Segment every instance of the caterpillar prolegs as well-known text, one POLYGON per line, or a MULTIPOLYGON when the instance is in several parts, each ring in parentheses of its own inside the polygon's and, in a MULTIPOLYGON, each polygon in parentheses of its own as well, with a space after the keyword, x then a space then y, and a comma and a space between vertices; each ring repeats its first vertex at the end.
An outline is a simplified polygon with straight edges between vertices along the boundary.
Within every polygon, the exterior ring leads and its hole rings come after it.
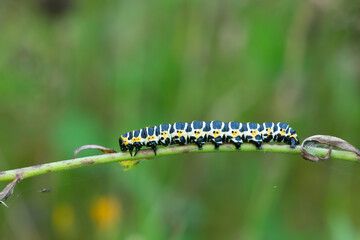
POLYGON ((245 142, 252 143, 260 150, 263 142, 283 142, 289 145, 293 148, 300 143, 296 132, 288 124, 280 122, 278 123, 268 122, 260 124, 251 122, 247 123, 231 122, 226 123, 219 121, 213 121, 209 122, 201 121, 194 121, 190 123, 182 122, 177 122, 173 124, 163 124, 159 126, 152 127, 148 127, 138 130, 136 130, 123 134, 119 139, 120 150, 124 152, 129 150, 131 156, 135 148, 135 156, 143 146, 151 147, 156 155, 157 145, 161 145, 165 146, 175 144, 185 145, 195 143, 200 150, 205 142, 212 142, 217 150, 222 143, 233 143, 237 149, 241 149, 241 144, 245 142))

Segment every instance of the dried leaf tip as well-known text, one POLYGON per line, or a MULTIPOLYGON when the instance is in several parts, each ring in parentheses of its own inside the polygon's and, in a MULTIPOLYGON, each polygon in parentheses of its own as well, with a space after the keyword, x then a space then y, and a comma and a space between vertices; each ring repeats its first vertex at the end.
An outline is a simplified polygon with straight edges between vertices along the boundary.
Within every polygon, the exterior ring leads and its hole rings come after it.
POLYGON ((91 144, 89 145, 84 145, 78 148, 74 151, 74 158, 76 158, 78 153, 81 151, 88 149, 94 149, 99 150, 106 154, 111 153, 116 153, 118 152, 112 149, 108 148, 98 145, 91 144))
POLYGON ((301 154, 304 159, 316 162, 321 161, 328 159, 331 155, 333 147, 337 147, 341 149, 349 151, 359 155, 360 151, 352 145, 350 144, 346 141, 340 138, 332 136, 326 135, 316 135, 309 137, 304 140, 301 146, 301 154), (324 158, 311 154, 308 150, 310 144, 319 145, 324 145, 330 148, 328 152, 324 158))
POLYGON ((3 202, 6 200, 12 195, 15 187, 18 182, 22 179, 21 176, 17 175, 16 175, 15 179, 6 186, 0 193, 0 204, 1 204, 8 208, 8 206, 3 202))

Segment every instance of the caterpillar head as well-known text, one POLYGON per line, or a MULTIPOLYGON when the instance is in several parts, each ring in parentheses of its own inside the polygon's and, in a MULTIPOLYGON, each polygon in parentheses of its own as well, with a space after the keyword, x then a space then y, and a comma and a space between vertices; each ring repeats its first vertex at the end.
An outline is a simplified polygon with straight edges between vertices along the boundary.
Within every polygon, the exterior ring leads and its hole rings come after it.
POLYGON ((127 133, 122 135, 121 135, 119 139, 119 145, 122 152, 127 151, 129 143, 128 137, 129 133, 127 133))
POLYGON ((119 145, 122 152, 129 150, 131 156, 132 154, 133 147, 132 140, 133 136, 132 132, 131 132, 124 134, 120 136, 119 141, 119 145))

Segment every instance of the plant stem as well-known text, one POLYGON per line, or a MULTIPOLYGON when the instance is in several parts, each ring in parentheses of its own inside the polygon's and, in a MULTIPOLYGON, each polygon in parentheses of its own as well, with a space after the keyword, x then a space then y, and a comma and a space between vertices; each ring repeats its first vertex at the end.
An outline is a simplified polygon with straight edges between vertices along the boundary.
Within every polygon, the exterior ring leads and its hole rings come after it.
MULTIPOLYGON (((13 180, 17 174, 23 179, 35 176, 58 171, 71 169, 79 167, 100 164, 123 161, 132 160, 151 159, 155 157, 152 149, 143 149, 135 157, 131 157, 128 152, 122 153, 105 154, 86 157, 60 161, 22 168, 0 172, 0 181, 4 181, 13 180)), ((292 149, 288 145, 274 144, 262 144, 262 150, 257 150, 254 145, 245 143, 241 145, 241 150, 236 150, 233 144, 225 144, 220 146, 219 150, 215 150, 212 144, 208 143, 203 146, 203 150, 198 150, 196 145, 173 146, 165 147, 160 147, 157 152, 157 157, 189 153, 223 152, 272 152, 283 153, 298 154, 300 157, 300 145, 292 149)), ((360 160, 360 156, 354 153, 345 151, 333 150, 330 158, 356 162, 360 160)), ((329 149, 319 148, 312 148, 312 153, 316 155, 325 156, 329 149)))

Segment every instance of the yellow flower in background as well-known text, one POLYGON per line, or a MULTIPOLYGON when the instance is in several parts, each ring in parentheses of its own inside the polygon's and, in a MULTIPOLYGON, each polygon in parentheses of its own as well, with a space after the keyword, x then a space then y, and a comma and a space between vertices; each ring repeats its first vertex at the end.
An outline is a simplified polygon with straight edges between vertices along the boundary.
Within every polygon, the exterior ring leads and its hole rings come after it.
POLYGON ((57 205, 56 205, 52 212, 52 222, 55 229, 59 231, 66 231, 70 230, 73 226, 74 222, 74 211, 73 207, 68 204, 59 204, 57 205))
POLYGON ((101 196, 95 200, 91 206, 91 216, 95 224, 99 229, 108 228, 113 226, 117 224, 117 223, 121 217, 122 208, 121 204, 117 198, 109 196, 101 196))

